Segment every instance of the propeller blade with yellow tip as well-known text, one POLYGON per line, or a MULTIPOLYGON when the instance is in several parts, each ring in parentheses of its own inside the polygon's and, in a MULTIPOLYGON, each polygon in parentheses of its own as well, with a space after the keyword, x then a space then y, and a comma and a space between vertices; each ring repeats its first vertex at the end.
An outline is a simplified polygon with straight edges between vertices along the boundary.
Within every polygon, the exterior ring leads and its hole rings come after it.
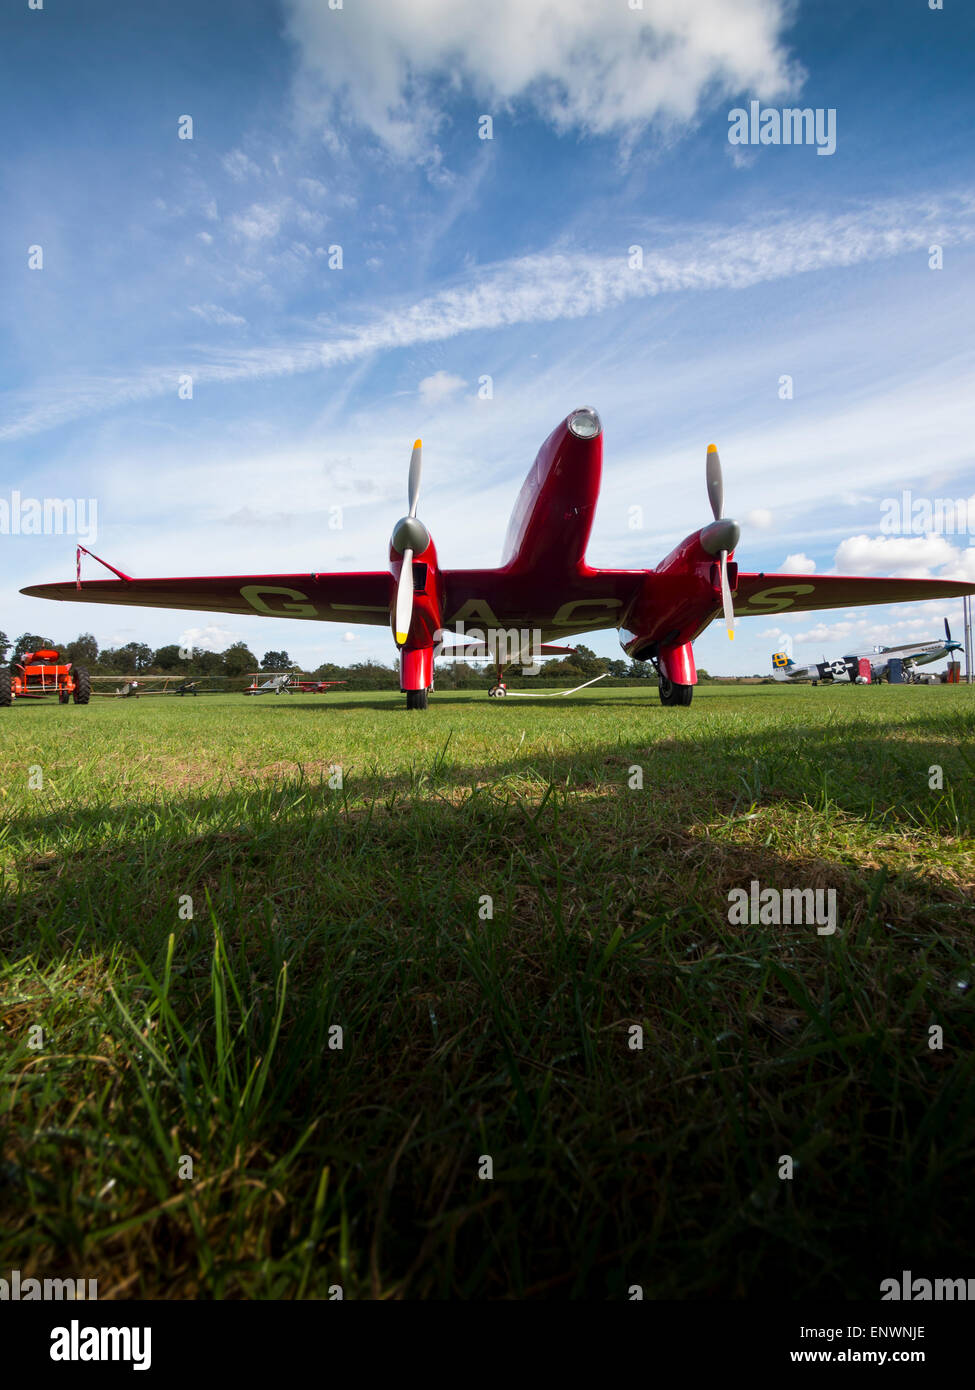
POLYGON ((429 537, 422 524, 416 518, 420 487, 422 464, 422 441, 418 438, 414 443, 410 461, 408 485, 408 515, 394 528, 393 543, 398 550, 402 546, 402 561, 395 599, 393 620, 393 634, 397 645, 401 647, 407 642, 412 619, 414 594, 413 571, 413 558, 417 544, 422 551, 429 542, 429 537))
POLYGON ((707 449, 706 466, 706 477, 708 493, 715 521, 723 516, 723 480, 720 459, 715 444, 710 444, 707 449))
MULTIPOLYGON (((724 498, 723 478, 719 454, 715 444, 710 444, 707 449, 706 462, 706 482, 709 499, 715 521, 724 520, 722 515, 724 498)), ((723 612, 729 639, 734 641, 734 627, 735 621, 733 603, 727 571, 728 557, 728 549, 722 549, 719 554, 720 562, 720 578, 723 612)))
POLYGON ((412 560, 413 562, 413 550, 408 548, 403 552, 402 565, 396 595, 394 615, 394 637, 397 645, 402 646, 406 644, 412 619, 414 590, 412 560))
POLYGON ((728 554, 726 550, 721 552, 721 588, 723 609, 729 640, 733 641, 735 636, 734 629, 735 620, 733 604, 727 570, 728 554))

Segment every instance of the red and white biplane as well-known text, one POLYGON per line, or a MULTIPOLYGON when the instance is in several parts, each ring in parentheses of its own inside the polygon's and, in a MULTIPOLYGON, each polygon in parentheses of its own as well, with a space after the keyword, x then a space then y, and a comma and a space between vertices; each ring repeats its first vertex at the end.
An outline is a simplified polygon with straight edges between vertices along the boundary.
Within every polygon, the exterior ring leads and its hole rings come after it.
POLYGON ((414 445, 409 471, 408 512, 393 528, 387 569, 363 572, 316 572, 180 578, 134 578, 108 565, 115 579, 81 582, 79 563, 77 580, 26 587, 22 593, 42 598, 385 626, 389 622, 400 657, 400 684, 410 709, 426 709, 435 656, 461 624, 469 637, 475 624, 487 649, 503 639, 523 658, 524 633, 535 635, 537 651, 554 640, 615 627, 626 655, 653 663, 660 675, 659 696, 664 705, 689 706, 697 677, 692 642, 720 615, 733 639, 736 618, 877 604, 960 597, 975 592, 975 584, 937 579, 879 578, 744 572, 732 558, 741 533, 737 522, 724 517, 721 465, 715 445, 707 447, 706 482, 713 520, 685 538, 655 568, 625 569, 591 567, 584 558, 600 487, 603 429, 596 411, 585 407, 570 413, 543 444, 522 487, 510 521, 500 567, 485 569, 441 569, 432 537, 417 515, 421 467, 421 440, 414 445))

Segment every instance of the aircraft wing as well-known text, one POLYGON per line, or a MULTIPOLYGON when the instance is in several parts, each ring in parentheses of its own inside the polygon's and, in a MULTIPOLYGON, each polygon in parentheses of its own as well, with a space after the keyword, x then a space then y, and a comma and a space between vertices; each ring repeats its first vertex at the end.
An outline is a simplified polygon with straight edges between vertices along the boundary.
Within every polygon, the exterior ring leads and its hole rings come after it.
POLYGON ((975 583, 934 579, 913 579, 820 575, 798 575, 739 572, 734 599, 734 614, 741 616, 773 615, 786 611, 795 612, 889 603, 914 602, 932 599, 956 599, 975 592, 975 583))
POLYGON ((120 604, 145 607, 295 618, 388 626, 391 576, 387 570, 366 572, 241 575, 235 576, 97 580, 69 581, 29 586, 20 591, 26 595, 63 601, 120 604))

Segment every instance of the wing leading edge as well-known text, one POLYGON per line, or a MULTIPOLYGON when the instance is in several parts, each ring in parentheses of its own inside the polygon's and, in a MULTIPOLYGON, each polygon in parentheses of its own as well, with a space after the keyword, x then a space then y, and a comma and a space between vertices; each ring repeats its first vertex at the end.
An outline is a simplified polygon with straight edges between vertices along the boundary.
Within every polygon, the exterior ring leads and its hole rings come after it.
POLYGON ((365 572, 132 579, 83 581, 80 586, 71 581, 30 586, 20 590, 25 595, 61 601, 100 603, 340 622, 383 626, 388 624, 391 577, 388 571, 365 572))
POLYGON ((975 592, 975 583, 936 579, 880 578, 856 576, 802 575, 739 572, 734 599, 734 611, 737 616, 766 616, 784 612, 803 612, 863 605, 926 601, 932 599, 956 599, 975 592))
MULTIPOLYGON (((101 603, 384 626, 388 625, 393 580, 388 570, 377 571, 119 579, 57 582, 24 587, 23 595, 60 601, 101 603)), ((552 595, 536 593, 526 603, 522 588, 504 571, 444 571, 450 598, 450 615, 444 619, 452 623, 458 611, 477 622, 484 616, 482 600, 487 600, 499 623, 543 628, 545 638, 616 626, 626 602, 641 583, 654 578, 655 571, 594 570, 558 585, 552 595)), ((734 597, 735 615, 742 617, 867 605, 958 598, 975 592, 975 584, 963 581, 739 572, 734 597)))

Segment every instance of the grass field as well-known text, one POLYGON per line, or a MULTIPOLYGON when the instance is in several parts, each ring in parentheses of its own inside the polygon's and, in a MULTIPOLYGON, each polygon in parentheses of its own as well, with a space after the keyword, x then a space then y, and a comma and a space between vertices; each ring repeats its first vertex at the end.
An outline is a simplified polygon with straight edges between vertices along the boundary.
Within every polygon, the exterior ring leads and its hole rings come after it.
POLYGON ((491 702, 481 695, 434 695, 428 713, 406 712, 398 695, 94 701, 89 708, 20 705, 0 712, 0 1015, 3 1076, 0 1271, 98 1278, 100 1297, 326 1297, 339 1284, 346 1298, 624 1298, 634 1284, 648 1297, 878 1297, 879 1281, 906 1268, 933 1278, 972 1273, 975 1068, 973 1009, 975 691, 968 687, 803 688, 701 686, 690 709, 662 709, 654 692, 592 690, 566 701, 491 702), (840 927, 730 925, 727 893, 756 879, 762 886, 836 888, 840 927), (779 1178, 781 1155, 796 1161, 792 1180, 779 1178))

